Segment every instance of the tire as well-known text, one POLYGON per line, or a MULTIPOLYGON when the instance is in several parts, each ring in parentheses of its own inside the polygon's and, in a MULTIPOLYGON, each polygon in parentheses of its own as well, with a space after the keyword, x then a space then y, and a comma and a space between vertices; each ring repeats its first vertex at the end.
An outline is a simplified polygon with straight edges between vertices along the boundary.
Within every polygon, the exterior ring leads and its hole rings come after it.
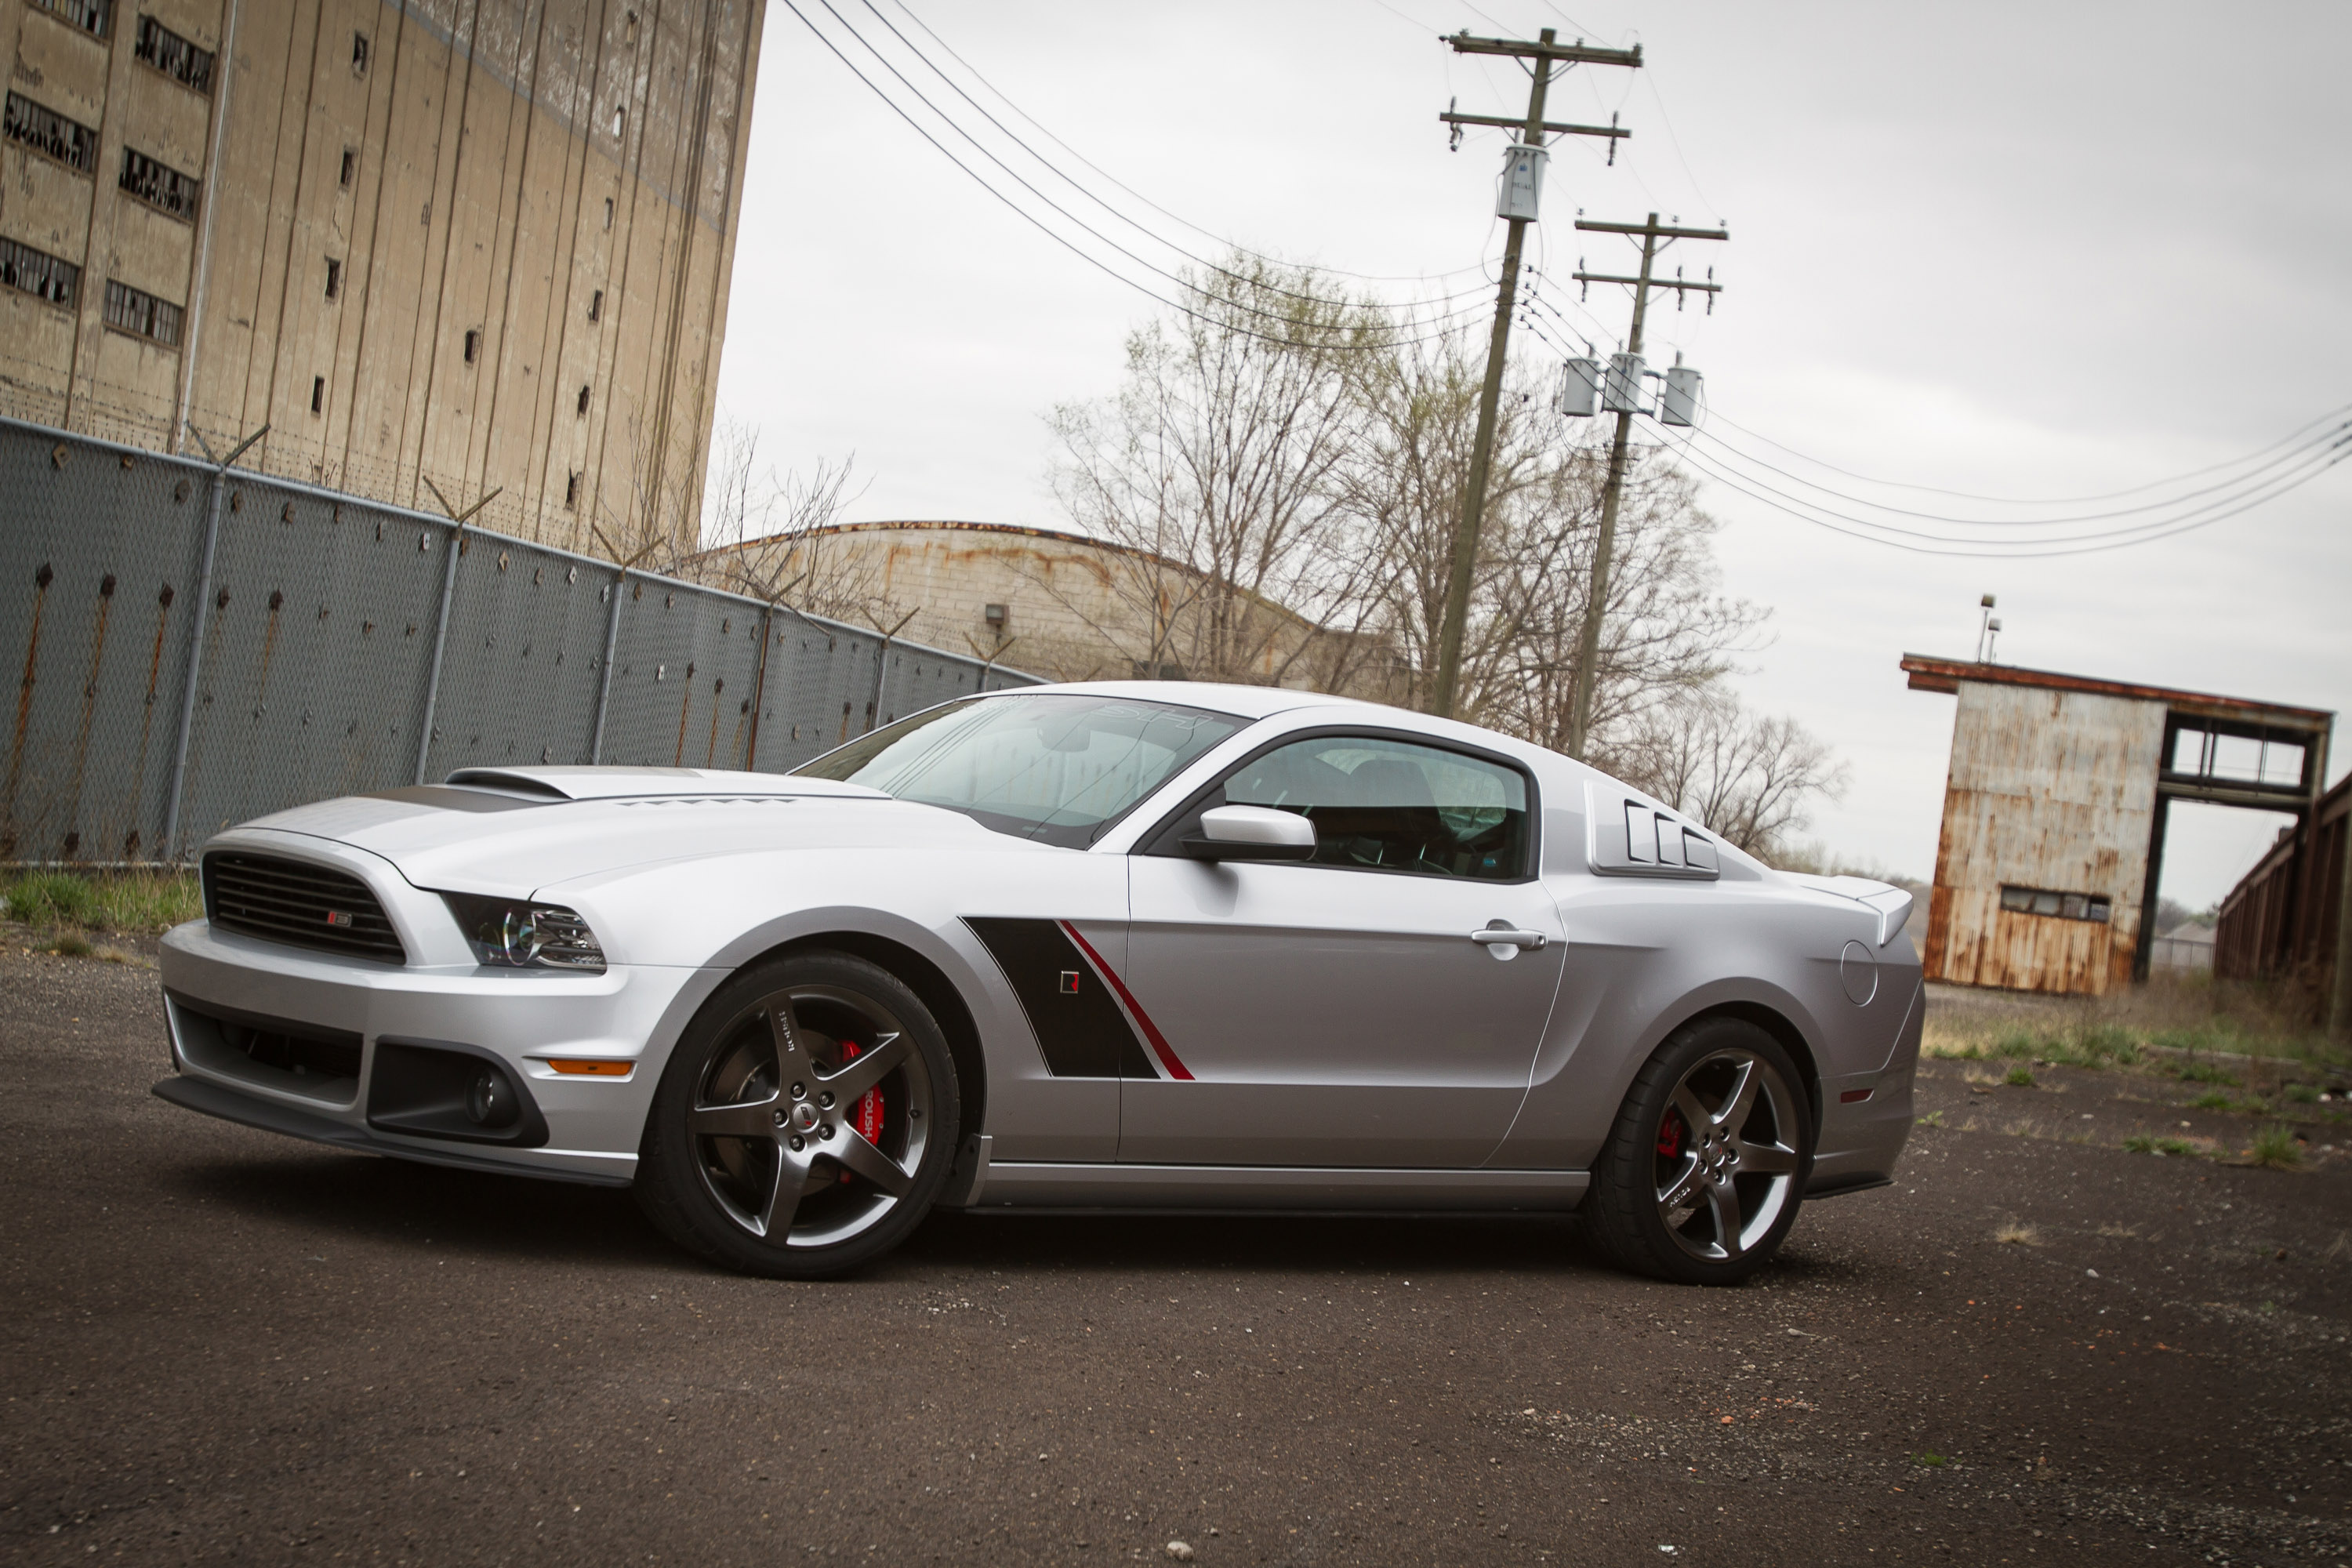
POLYGON ((1671 1036, 1636 1075, 1595 1168, 1584 1208, 1588 1233, 1620 1267, 1672 1282, 1728 1286, 1743 1279, 1769 1262, 1795 1221, 1814 1155, 1812 1118, 1801 1079, 1786 1049, 1761 1028, 1740 1019, 1699 1020, 1671 1036))
POLYGON ((951 1167, 960 1123, 960 1085, 942 1031, 913 991, 877 964, 836 951, 809 950, 760 961, 725 982, 690 1022, 662 1075, 646 1126, 635 1188, 642 1209, 665 1235, 698 1256, 745 1273, 784 1279, 822 1279, 852 1270, 895 1247, 929 1212, 951 1167))

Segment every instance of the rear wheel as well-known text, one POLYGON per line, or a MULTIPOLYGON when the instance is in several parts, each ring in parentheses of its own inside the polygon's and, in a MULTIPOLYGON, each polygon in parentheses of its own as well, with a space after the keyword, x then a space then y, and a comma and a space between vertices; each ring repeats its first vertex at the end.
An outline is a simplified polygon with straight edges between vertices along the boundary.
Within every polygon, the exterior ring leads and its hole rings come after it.
POLYGON ((1748 1276, 1769 1260, 1794 1223, 1813 1153, 1811 1123, 1800 1077, 1785 1048, 1760 1028, 1741 1020, 1717 1017, 1689 1026, 1667 1040, 1637 1075, 1593 1174, 1586 1206, 1589 1231, 1618 1263, 1629 1268, 1685 1284, 1731 1284, 1748 1276))
POLYGON ((816 950, 761 962, 729 980, 694 1018, 666 1068, 647 1121, 636 1185, 641 1205, 664 1233, 698 1254, 749 1273, 813 1279, 846 1271, 896 1247, 930 1208, 950 1166, 959 1113, 958 1080, 941 1031, 912 991, 879 966, 848 954, 816 950))

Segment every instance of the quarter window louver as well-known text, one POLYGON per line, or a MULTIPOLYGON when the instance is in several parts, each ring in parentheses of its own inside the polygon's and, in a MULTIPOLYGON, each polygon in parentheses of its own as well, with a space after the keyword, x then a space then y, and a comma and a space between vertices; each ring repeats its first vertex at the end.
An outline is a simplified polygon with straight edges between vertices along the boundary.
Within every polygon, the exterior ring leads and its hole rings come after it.
POLYGON ((392 963, 405 963, 405 950, 376 896, 359 879, 331 868, 286 858, 224 850, 204 858, 203 880, 208 919, 222 929, 271 941, 392 963))

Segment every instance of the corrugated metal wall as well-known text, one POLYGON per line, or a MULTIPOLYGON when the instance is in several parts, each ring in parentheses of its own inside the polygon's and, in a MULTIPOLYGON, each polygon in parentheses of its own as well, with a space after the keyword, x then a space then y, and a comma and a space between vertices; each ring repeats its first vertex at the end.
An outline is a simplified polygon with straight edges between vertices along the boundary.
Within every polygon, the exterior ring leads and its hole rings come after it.
POLYGON ((2131 982, 2168 709, 2164 704, 2095 694, 1962 680, 1960 684, 1925 964, 1927 977, 1960 984, 2063 994, 2103 994, 2131 982), (2004 885, 2106 898, 2110 919, 2102 921, 2008 910, 2000 907, 2004 885))
POLYGON ((18 677, 0 770, 0 861, 106 863, 182 856, 215 829, 306 800, 441 777, 467 764, 590 762, 787 770, 867 728, 952 697, 1035 679, 917 645, 883 646, 879 635, 653 575, 471 529, 450 577, 450 521, 239 470, 223 477, 211 579, 200 592, 213 469, 16 421, 0 420, 0 653, 18 677), (184 767, 177 745, 199 603, 204 622, 184 767), (165 845, 177 774, 180 835, 165 845), (419 738, 429 710, 433 729, 421 768, 419 738))
POLYGON ((2332 994, 2347 867, 2347 843, 2352 841, 2352 776, 2338 782, 2322 799, 2317 812, 2316 860, 2309 854, 2313 836, 2301 832, 2284 837, 2223 900, 2217 927, 2215 973, 2221 979, 2252 979, 2282 976, 2324 998, 2332 994))

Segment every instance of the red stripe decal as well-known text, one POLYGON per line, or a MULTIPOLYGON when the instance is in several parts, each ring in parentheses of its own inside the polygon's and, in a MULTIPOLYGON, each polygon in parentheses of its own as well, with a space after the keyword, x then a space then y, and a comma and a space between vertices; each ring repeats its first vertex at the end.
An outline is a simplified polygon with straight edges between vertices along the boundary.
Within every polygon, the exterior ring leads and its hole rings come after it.
POLYGON ((1109 984, 1131 1018, 1140 1028, 1161 1066, 1171 1079, 1192 1082, 1193 1077, 1120 979, 1069 921, 1056 921, 1105 982, 1109 984))

